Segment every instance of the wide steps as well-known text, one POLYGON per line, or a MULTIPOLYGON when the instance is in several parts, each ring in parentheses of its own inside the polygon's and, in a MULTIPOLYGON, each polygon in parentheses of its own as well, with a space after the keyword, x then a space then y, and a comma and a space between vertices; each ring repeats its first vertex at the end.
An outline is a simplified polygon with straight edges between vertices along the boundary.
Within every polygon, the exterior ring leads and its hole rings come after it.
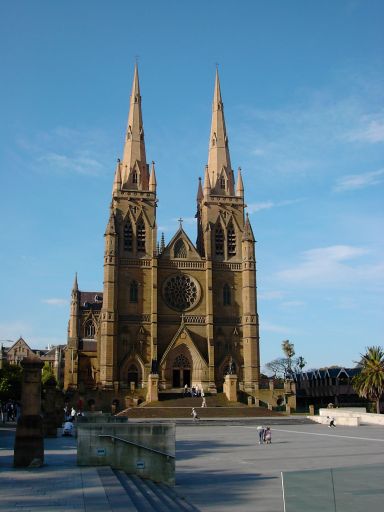
POLYGON ((164 484, 159 483, 155 483, 149 480, 143 479, 135 475, 128 475, 123 470, 112 469, 108 467, 103 467, 98 469, 98 473, 101 481, 104 487, 105 493, 108 500, 111 512, 199 512, 199 510, 180 496, 170 487, 164 484))

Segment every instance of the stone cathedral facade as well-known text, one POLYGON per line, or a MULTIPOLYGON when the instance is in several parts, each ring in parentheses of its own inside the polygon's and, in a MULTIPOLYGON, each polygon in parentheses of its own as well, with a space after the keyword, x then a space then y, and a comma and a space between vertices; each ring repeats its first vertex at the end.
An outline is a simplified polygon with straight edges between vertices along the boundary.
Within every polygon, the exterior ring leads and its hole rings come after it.
POLYGON ((240 167, 235 178, 231 163, 218 73, 215 80, 208 158, 203 181, 199 178, 197 192, 197 240, 195 245, 183 230, 182 224, 168 244, 158 240, 156 217, 157 199, 157 179, 162 179, 161 172, 156 176, 154 164, 147 164, 138 71, 136 65, 133 82, 123 156, 116 165, 108 223, 105 230, 104 273, 103 293, 80 291, 76 277, 72 288, 65 370, 65 388, 83 390, 92 388, 122 390, 132 388, 132 381, 137 388, 146 388, 154 377, 159 390, 179 389, 186 385, 196 385, 211 393, 222 389, 224 378, 228 371, 236 375, 238 388, 252 395, 258 387, 260 369, 259 350, 259 325, 257 312, 255 242, 249 218, 245 215, 244 190, 240 167))

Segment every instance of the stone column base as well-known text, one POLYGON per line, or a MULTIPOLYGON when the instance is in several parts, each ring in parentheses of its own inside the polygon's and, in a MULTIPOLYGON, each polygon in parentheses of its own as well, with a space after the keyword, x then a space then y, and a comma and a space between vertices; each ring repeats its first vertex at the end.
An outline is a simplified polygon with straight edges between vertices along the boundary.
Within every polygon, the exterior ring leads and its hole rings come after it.
POLYGON ((27 415, 19 418, 16 430, 16 433, 14 449, 14 467, 41 467, 44 463, 44 449, 43 426, 43 421, 41 415, 27 415))
POLYGON ((147 403, 148 402, 158 401, 158 391, 159 375, 157 374, 150 374, 148 377, 148 389, 146 399, 147 403))
POLYGON ((228 374, 225 376, 224 387, 224 392, 226 396, 229 401, 237 401, 237 375, 232 375, 228 374))

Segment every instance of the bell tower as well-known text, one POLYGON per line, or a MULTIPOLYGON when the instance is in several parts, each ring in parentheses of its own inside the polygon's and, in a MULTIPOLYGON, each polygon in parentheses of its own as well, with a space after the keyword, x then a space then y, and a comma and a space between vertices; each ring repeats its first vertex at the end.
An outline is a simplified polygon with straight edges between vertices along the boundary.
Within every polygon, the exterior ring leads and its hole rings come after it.
POLYGON ((109 220, 105 234, 103 307, 101 313, 99 360, 100 364, 100 384, 106 388, 116 387, 128 377, 122 373, 128 373, 127 365, 129 361, 146 382, 150 370, 152 360, 157 360, 157 313, 156 294, 157 272, 156 179, 154 161, 150 168, 146 160, 146 155, 138 69, 135 65, 127 126, 122 160, 118 160, 114 178, 109 220), (128 357, 138 345, 142 348, 135 359, 128 357))
POLYGON ((240 167, 238 170, 236 183, 230 161, 229 144, 224 115, 224 105, 222 99, 218 71, 216 71, 208 154, 208 162, 205 168, 203 186, 199 179, 197 198, 197 247, 202 257, 206 257, 206 290, 213 290, 207 299, 206 326, 210 374, 216 369, 216 381, 218 368, 227 366, 229 360, 235 363, 238 380, 244 391, 251 392, 257 388, 259 377, 259 338, 256 296, 256 264, 254 254, 254 240, 249 218, 245 219, 244 187, 240 167))

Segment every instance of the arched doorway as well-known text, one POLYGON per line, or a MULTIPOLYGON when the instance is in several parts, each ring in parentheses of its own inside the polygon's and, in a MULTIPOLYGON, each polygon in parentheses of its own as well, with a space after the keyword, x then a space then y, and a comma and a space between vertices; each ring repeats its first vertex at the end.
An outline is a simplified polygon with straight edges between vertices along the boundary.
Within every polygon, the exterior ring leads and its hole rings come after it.
POLYGON ((135 384, 135 389, 138 386, 139 374, 137 366, 135 364, 131 364, 128 369, 128 373, 127 378, 129 386, 131 382, 134 382, 135 384))
POLYGON ((173 363, 172 386, 174 388, 178 388, 186 386, 190 387, 191 383, 191 366, 189 360, 183 354, 179 354, 175 359, 173 363))

